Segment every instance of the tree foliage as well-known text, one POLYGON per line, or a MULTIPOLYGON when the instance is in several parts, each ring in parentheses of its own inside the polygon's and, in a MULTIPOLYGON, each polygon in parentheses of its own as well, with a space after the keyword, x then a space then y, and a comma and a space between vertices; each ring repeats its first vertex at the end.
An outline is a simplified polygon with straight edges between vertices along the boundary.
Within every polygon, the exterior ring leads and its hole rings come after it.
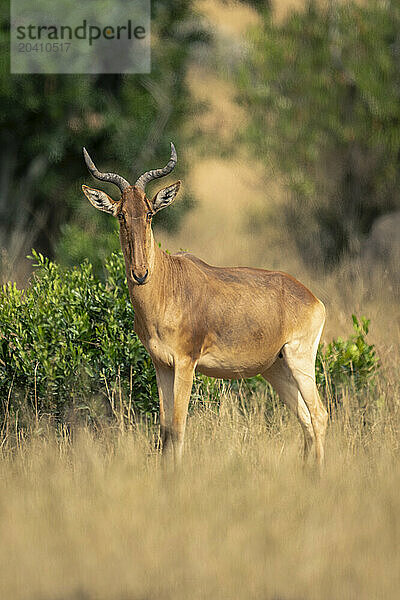
POLYGON ((310 263, 325 266, 336 262, 343 253, 357 251, 360 241, 368 232, 375 218, 400 206, 400 5, 393 0, 382 2, 372 1, 360 4, 355 2, 320 4, 311 1, 305 11, 291 13, 283 23, 276 24, 266 11, 261 22, 251 33, 248 55, 239 73, 240 100, 248 109, 251 123, 246 132, 246 140, 270 167, 270 163, 291 188, 291 203, 285 207, 287 221, 303 255, 310 263))
MULTIPOLYGON (((9 75, 8 4, 2 3, 0 18, 1 29, 0 100, 0 243, 16 262, 34 246, 54 255, 55 251, 63 261, 75 264, 89 256, 97 269, 117 243, 115 236, 110 234, 114 229, 114 222, 93 214, 82 196, 80 185, 90 177, 82 159, 82 146, 87 146, 100 169, 121 172, 129 181, 145 170, 165 164, 169 157, 169 143, 172 139, 177 146, 179 159, 177 170, 178 177, 185 169, 184 153, 180 152, 183 138, 181 122, 194 108, 185 83, 186 70, 191 50, 195 44, 207 42, 207 37, 196 18, 192 0, 162 0, 152 3, 152 72, 148 75, 9 75), (60 231, 63 239, 59 245, 60 231)), ((173 210, 158 219, 159 226, 173 227, 189 202, 189 195, 173 210)), ((116 194, 115 189, 105 187, 109 193, 116 194)))

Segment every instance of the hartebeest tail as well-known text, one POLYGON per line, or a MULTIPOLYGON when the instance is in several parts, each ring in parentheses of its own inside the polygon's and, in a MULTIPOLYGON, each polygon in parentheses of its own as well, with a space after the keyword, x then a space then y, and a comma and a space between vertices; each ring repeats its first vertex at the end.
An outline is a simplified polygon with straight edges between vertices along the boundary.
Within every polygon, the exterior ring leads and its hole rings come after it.
POLYGON ((221 268, 212 266, 187 253, 165 254, 154 241, 151 223, 154 214, 172 203, 180 187, 180 181, 161 189, 150 199, 146 196, 145 187, 152 180, 169 174, 177 164, 176 148, 171 143, 171 159, 164 168, 149 171, 140 176, 133 187, 120 175, 99 172, 85 149, 84 156, 89 170, 95 178, 116 184, 122 194, 116 201, 102 191, 83 186, 84 194, 95 207, 119 218, 121 245, 124 257, 130 297, 135 310, 135 331, 151 356, 156 372, 160 403, 160 417, 163 451, 173 450, 176 459, 181 458, 189 399, 195 370, 214 377, 242 378, 261 373, 273 386, 281 398, 297 415, 304 434, 304 459, 314 443, 318 464, 323 464, 327 413, 320 399, 315 382, 315 358, 325 319, 325 307, 307 288, 291 276, 281 272, 250 268, 221 268))

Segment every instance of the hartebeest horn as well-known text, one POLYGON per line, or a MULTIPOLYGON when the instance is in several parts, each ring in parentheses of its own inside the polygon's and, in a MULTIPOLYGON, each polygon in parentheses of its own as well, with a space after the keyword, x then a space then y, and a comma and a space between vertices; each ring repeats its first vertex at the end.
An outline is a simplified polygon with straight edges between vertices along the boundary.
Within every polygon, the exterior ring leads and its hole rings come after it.
POLYGON ((137 179, 135 186, 143 191, 145 190, 145 186, 151 181, 158 178, 168 175, 172 171, 176 165, 177 161, 177 155, 175 147, 171 141, 171 157, 167 165, 163 168, 151 170, 146 172, 137 179))
POLYGON ((86 164, 91 174, 96 178, 100 180, 112 183, 118 186, 122 193, 127 187, 130 187, 130 183, 121 176, 117 174, 111 173, 103 173, 99 172, 89 155, 86 149, 83 147, 83 153, 86 164))

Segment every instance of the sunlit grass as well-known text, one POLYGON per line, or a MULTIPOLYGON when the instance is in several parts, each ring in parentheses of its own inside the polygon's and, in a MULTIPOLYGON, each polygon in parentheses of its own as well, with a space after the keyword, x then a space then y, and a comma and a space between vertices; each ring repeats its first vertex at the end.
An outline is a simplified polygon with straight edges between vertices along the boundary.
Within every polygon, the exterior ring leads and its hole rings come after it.
POLYGON ((142 425, 122 427, 111 422, 95 431, 84 426, 57 430, 44 419, 16 436, 10 422, 0 461, 1 493, 0 597, 14 599, 87 599, 242 598, 279 599, 397 598, 400 581, 400 498, 398 373, 389 378, 381 378, 375 391, 366 393, 364 408, 359 410, 357 398, 348 392, 341 407, 332 414, 327 441, 326 474, 320 479, 312 467, 303 470, 301 459, 301 433, 297 422, 278 401, 266 411, 266 403, 273 399, 257 396, 247 405, 221 387, 222 403, 219 412, 214 402, 198 402, 189 420, 183 467, 177 472, 163 469, 157 445, 157 429, 142 425))

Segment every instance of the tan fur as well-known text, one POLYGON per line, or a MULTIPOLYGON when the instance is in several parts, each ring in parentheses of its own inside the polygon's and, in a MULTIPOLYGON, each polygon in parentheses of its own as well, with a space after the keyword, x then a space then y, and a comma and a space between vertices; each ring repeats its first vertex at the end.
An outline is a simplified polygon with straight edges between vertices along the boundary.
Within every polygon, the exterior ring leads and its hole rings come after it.
POLYGON ((319 397, 315 382, 315 357, 325 318, 325 307, 306 287, 289 275, 281 272, 250 268, 222 268, 214 267, 187 253, 170 255, 162 251, 154 242, 150 220, 154 199, 150 202, 142 191, 130 186, 123 194, 118 210, 120 217, 120 239, 125 261, 130 297, 135 310, 135 331, 151 356, 156 370, 160 402, 160 419, 164 453, 172 449, 176 460, 181 458, 189 399, 195 370, 214 377, 233 378, 249 377, 261 373, 275 388, 280 396, 297 415, 304 432, 304 453, 305 459, 314 443, 319 466, 323 463, 327 413, 319 397), (143 278, 148 272, 147 277, 143 285, 138 285, 135 277, 143 278))

